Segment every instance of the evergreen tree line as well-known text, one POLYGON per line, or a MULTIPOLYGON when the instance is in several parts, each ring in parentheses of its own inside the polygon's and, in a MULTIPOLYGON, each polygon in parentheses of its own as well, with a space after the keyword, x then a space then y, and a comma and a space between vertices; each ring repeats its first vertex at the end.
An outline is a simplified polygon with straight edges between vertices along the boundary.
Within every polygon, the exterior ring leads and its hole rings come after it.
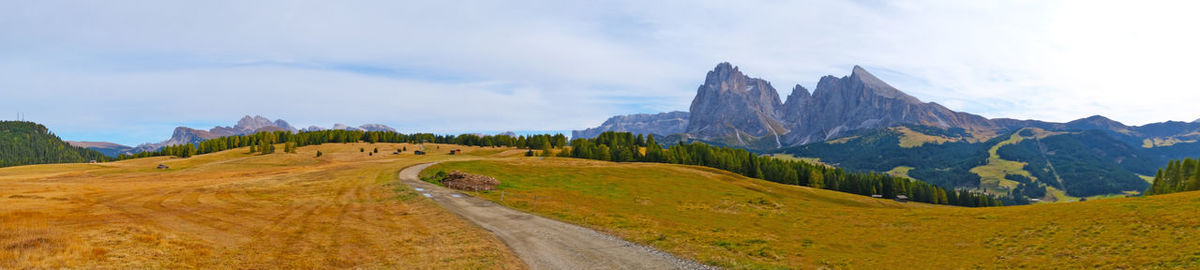
POLYGON ((1200 160, 1189 158, 1182 160, 1170 160, 1166 168, 1160 168, 1155 175, 1154 180, 1150 187, 1144 194, 1148 195, 1166 194, 1179 192, 1200 190, 1200 160))
POLYGON ((961 190, 955 191, 912 179, 871 172, 867 173, 848 172, 843 169, 811 164, 806 162, 776 159, 772 157, 760 156, 743 149, 710 146, 702 143, 681 143, 665 148, 658 144, 653 136, 635 136, 629 133, 606 132, 593 139, 575 139, 570 142, 571 150, 559 152, 558 156, 622 162, 652 162, 704 166, 728 171, 750 177, 786 184, 807 186, 863 195, 880 195, 886 198, 895 198, 903 194, 913 201, 975 207, 1004 205, 1001 200, 984 194, 961 190))
POLYGON ((44 126, 36 123, 23 121, 0 121, 0 167, 14 166, 35 164, 87 162, 93 160, 100 162, 108 161, 112 159, 97 151, 79 147, 71 146, 52 133, 44 126))
POLYGON ((468 134, 458 135, 438 135, 426 133, 405 134, 388 131, 323 130, 294 133, 285 131, 263 132, 246 135, 228 136, 206 140, 196 144, 189 144, 166 146, 157 150, 128 155, 123 154, 118 156, 119 160, 156 156, 168 156, 187 157, 249 146, 252 153, 270 154, 275 152, 275 144, 284 144, 284 152, 295 153, 297 147, 329 143, 379 142, 386 143, 430 143, 453 144, 473 146, 511 147, 537 149, 543 150, 567 146, 567 137, 562 134, 551 135, 547 134, 526 136, 495 135, 497 136, 468 134))
POLYGON ((923 182, 879 173, 856 173, 837 168, 759 156, 743 149, 708 146, 702 143, 678 144, 666 149, 658 144, 653 136, 634 135, 630 133, 606 132, 593 139, 576 139, 569 141, 563 134, 522 136, 498 135, 494 136, 469 134, 457 135, 438 135, 425 133, 405 134, 387 131, 377 132, 339 130, 324 130, 295 133, 281 131, 224 137, 207 140, 195 145, 189 144, 165 147, 153 152, 145 152, 130 156, 121 155, 121 159, 155 156, 175 156, 184 157, 250 146, 252 152, 267 154, 274 152, 274 144, 285 143, 285 151, 295 151, 296 147, 329 143, 377 142, 390 143, 419 143, 423 142, 472 146, 512 147, 542 150, 542 155, 549 155, 552 149, 570 146, 569 150, 560 151, 558 156, 622 162, 652 162, 704 166, 729 171, 751 177, 780 183, 815 187, 863 195, 882 195, 885 199, 905 195, 912 201, 963 206, 998 206, 1003 204, 1000 200, 974 192, 949 190, 923 182))

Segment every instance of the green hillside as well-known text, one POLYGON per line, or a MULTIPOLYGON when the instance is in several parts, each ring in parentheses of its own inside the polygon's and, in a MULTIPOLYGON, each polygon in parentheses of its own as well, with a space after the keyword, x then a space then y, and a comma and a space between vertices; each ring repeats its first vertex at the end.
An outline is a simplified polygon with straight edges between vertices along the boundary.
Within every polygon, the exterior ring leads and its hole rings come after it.
POLYGON ((71 146, 53 134, 44 126, 32 122, 16 121, 0 121, 0 167, 15 166, 33 164, 60 163, 87 162, 92 160, 105 161, 110 159, 103 154, 94 150, 71 146))
POLYGON ((1130 145, 1106 132, 1097 130, 1082 131, 1052 132, 1036 128, 1027 128, 1000 135, 986 141, 979 142, 961 132, 918 126, 903 126, 888 129, 866 132, 844 139, 781 149, 775 152, 806 158, 816 158, 831 164, 853 170, 883 172, 907 171, 906 176, 945 187, 964 188, 1000 196, 1009 195, 1004 199, 1007 205, 1029 203, 1033 198, 1045 201, 1073 201, 1083 197, 1096 198, 1128 195, 1143 191, 1148 185, 1142 176, 1153 175, 1156 168, 1170 159, 1194 155, 1200 151, 1200 143, 1182 143, 1148 148, 1130 145))
POLYGON ((1200 268, 1200 226, 1200 215, 1200 193, 1190 192, 1158 196, 1101 200, 1073 203, 981 208, 965 208, 878 199, 825 190, 779 184, 703 167, 644 163, 620 163, 564 158, 526 158, 522 157, 445 163, 427 169, 424 174, 455 170, 492 176, 503 182, 498 190, 477 195, 507 206, 603 231, 707 264, 734 269, 889 269, 898 267, 918 269, 977 269, 1016 268, 1073 269, 1089 268, 1200 268))

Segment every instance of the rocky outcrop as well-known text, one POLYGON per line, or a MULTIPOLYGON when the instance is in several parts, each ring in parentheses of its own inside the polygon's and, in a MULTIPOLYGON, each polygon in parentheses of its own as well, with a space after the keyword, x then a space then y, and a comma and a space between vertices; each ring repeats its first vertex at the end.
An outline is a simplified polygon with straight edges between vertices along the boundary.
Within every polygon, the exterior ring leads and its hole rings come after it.
POLYGON ((793 132, 787 135, 785 141, 789 144, 803 144, 831 139, 843 136, 858 130, 876 129, 905 124, 913 124, 947 128, 960 128, 970 131, 983 131, 994 130, 999 127, 982 116, 952 111, 936 103, 926 103, 899 90, 884 82, 860 67, 855 66, 850 76, 838 78, 831 76, 821 78, 811 98, 805 98, 803 93, 799 94, 794 92, 795 99, 789 97, 789 104, 784 105, 788 111, 783 120, 793 132))
POLYGON ((690 108, 690 118, 686 132, 704 140, 715 140, 724 141, 737 145, 749 145, 751 141, 771 135, 775 139, 789 132, 787 128, 777 120, 783 106, 775 89, 767 81, 746 76, 737 68, 728 63, 721 63, 708 73, 704 84, 700 86, 690 108))
POLYGON ((677 112, 653 115, 648 114, 619 116, 611 118, 599 127, 573 132, 573 138, 590 138, 606 131, 623 131, 675 136, 675 140, 697 140, 762 150, 823 141, 851 135, 859 131, 884 128, 901 125, 920 125, 949 129, 961 129, 979 139, 1027 127, 1056 131, 1102 130, 1132 145, 1148 138, 1200 138, 1200 119, 1193 122, 1170 121, 1139 126, 1128 126, 1099 115, 1064 123, 1002 118, 989 119, 973 114, 953 111, 936 103, 922 101, 901 91, 881 80, 861 67, 855 66, 848 77, 822 76, 813 92, 800 85, 795 86, 782 104, 775 90, 768 81, 744 75, 738 68, 728 63, 721 63, 713 70, 708 72, 704 84, 700 86, 688 112, 677 112), (676 134, 676 128, 681 126, 684 133, 676 134))
POLYGON ((654 114, 638 114, 615 116, 610 118, 598 127, 581 130, 572 131, 572 138, 593 138, 602 133, 611 131, 620 132, 629 132, 637 134, 652 134, 661 137, 667 136, 673 134, 685 132, 689 119, 689 112, 675 111, 671 112, 654 114))

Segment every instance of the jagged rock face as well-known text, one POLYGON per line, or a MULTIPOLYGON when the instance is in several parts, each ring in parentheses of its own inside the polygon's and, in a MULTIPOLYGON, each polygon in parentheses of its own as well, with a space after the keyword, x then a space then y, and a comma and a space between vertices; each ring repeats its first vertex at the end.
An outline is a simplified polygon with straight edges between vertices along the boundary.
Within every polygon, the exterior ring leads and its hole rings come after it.
POLYGON ((754 138, 743 138, 742 136, 762 137, 769 136, 781 136, 789 131, 777 120, 783 106, 776 91, 767 81, 746 76, 737 68, 728 63, 722 63, 708 73, 704 84, 700 86, 690 108, 690 118, 686 132, 702 139, 725 139, 737 138, 737 142, 745 145, 746 141, 754 138))
POLYGON ((611 131, 620 132, 629 132, 637 134, 653 134, 657 136, 665 136, 673 134, 685 132, 689 119, 689 113, 680 111, 655 114, 639 114, 615 116, 610 118, 598 127, 581 130, 572 131, 572 138, 593 138, 602 133, 611 131))
POLYGON ((790 104, 793 99, 789 97, 789 103, 784 107, 796 112, 786 113, 783 122, 794 124, 790 127, 793 131, 785 140, 790 144, 803 144, 837 138, 855 130, 875 129, 904 124, 915 124, 946 128, 962 128, 968 130, 993 130, 998 127, 985 118, 971 114, 954 112, 936 103, 925 103, 887 84, 860 67, 856 66, 850 76, 840 78, 825 76, 819 82, 811 98, 796 97, 795 102, 804 102, 799 104, 790 104))
POLYGON ((321 131, 326 129, 316 126, 310 126, 308 127, 303 129, 300 131, 310 132, 317 131, 321 131))
MULTIPOLYGON (((1094 116, 1066 123, 1001 118, 989 119, 973 114, 952 111, 936 103, 926 103, 889 85, 856 65, 850 75, 839 78, 825 75, 812 93, 802 86, 796 85, 784 104, 779 102, 778 95, 767 81, 746 76, 729 63, 722 63, 708 73, 704 84, 700 86, 686 119, 672 120, 668 126, 687 125, 679 138, 698 139, 757 149, 764 149, 811 143, 848 136, 857 131, 877 129, 906 124, 911 124, 945 128, 961 128, 980 139, 1009 131, 1030 127, 1056 131, 1103 130, 1123 141, 1140 145, 1141 141, 1150 138, 1168 138, 1175 137, 1189 139, 1200 133, 1200 118, 1195 123, 1170 121, 1139 126, 1128 126, 1101 116, 1094 116), (783 139, 775 140, 766 136, 780 134, 783 139)), ((600 127, 574 132, 573 137, 582 138, 593 137, 605 131, 626 131, 664 135, 672 135, 674 130, 667 127, 642 128, 644 122, 659 121, 658 116, 615 116, 600 127)))
POLYGON ((180 126, 174 129, 172 136, 168 140, 156 143, 148 143, 139 145, 132 150, 136 152, 155 151, 165 146, 189 144, 187 143, 197 144, 205 140, 221 137, 222 135, 213 132, 189 128, 180 126))
POLYGON ((796 85, 784 103, 782 111, 780 116, 785 125, 791 127, 801 127, 806 124, 802 121, 804 110, 811 101, 812 96, 809 90, 800 85, 796 85))

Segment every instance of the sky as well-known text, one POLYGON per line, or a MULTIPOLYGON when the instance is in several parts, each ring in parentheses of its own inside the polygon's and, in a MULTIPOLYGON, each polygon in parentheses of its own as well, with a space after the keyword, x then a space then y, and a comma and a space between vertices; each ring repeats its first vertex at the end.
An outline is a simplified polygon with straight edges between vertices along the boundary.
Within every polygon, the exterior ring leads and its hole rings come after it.
POLYGON ((811 90, 822 75, 846 76, 856 64, 919 99, 991 118, 1003 117, 1063 122, 1098 114, 1132 125, 1172 120, 1191 121, 1200 117, 1200 90, 1193 79, 1200 70, 1200 35, 1195 35, 1200 5, 1195 1, 491 1, 0 1, 0 119, 14 119, 20 112, 68 140, 110 141, 129 145, 166 140, 177 125, 204 129, 232 125, 245 114, 286 120, 295 126, 382 123, 404 132, 565 131, 596 126, 612 115, 686 110, 707 72, 721 62, 731 62, 748 75, 769 80, 784 98, 797 83, 811 90))

